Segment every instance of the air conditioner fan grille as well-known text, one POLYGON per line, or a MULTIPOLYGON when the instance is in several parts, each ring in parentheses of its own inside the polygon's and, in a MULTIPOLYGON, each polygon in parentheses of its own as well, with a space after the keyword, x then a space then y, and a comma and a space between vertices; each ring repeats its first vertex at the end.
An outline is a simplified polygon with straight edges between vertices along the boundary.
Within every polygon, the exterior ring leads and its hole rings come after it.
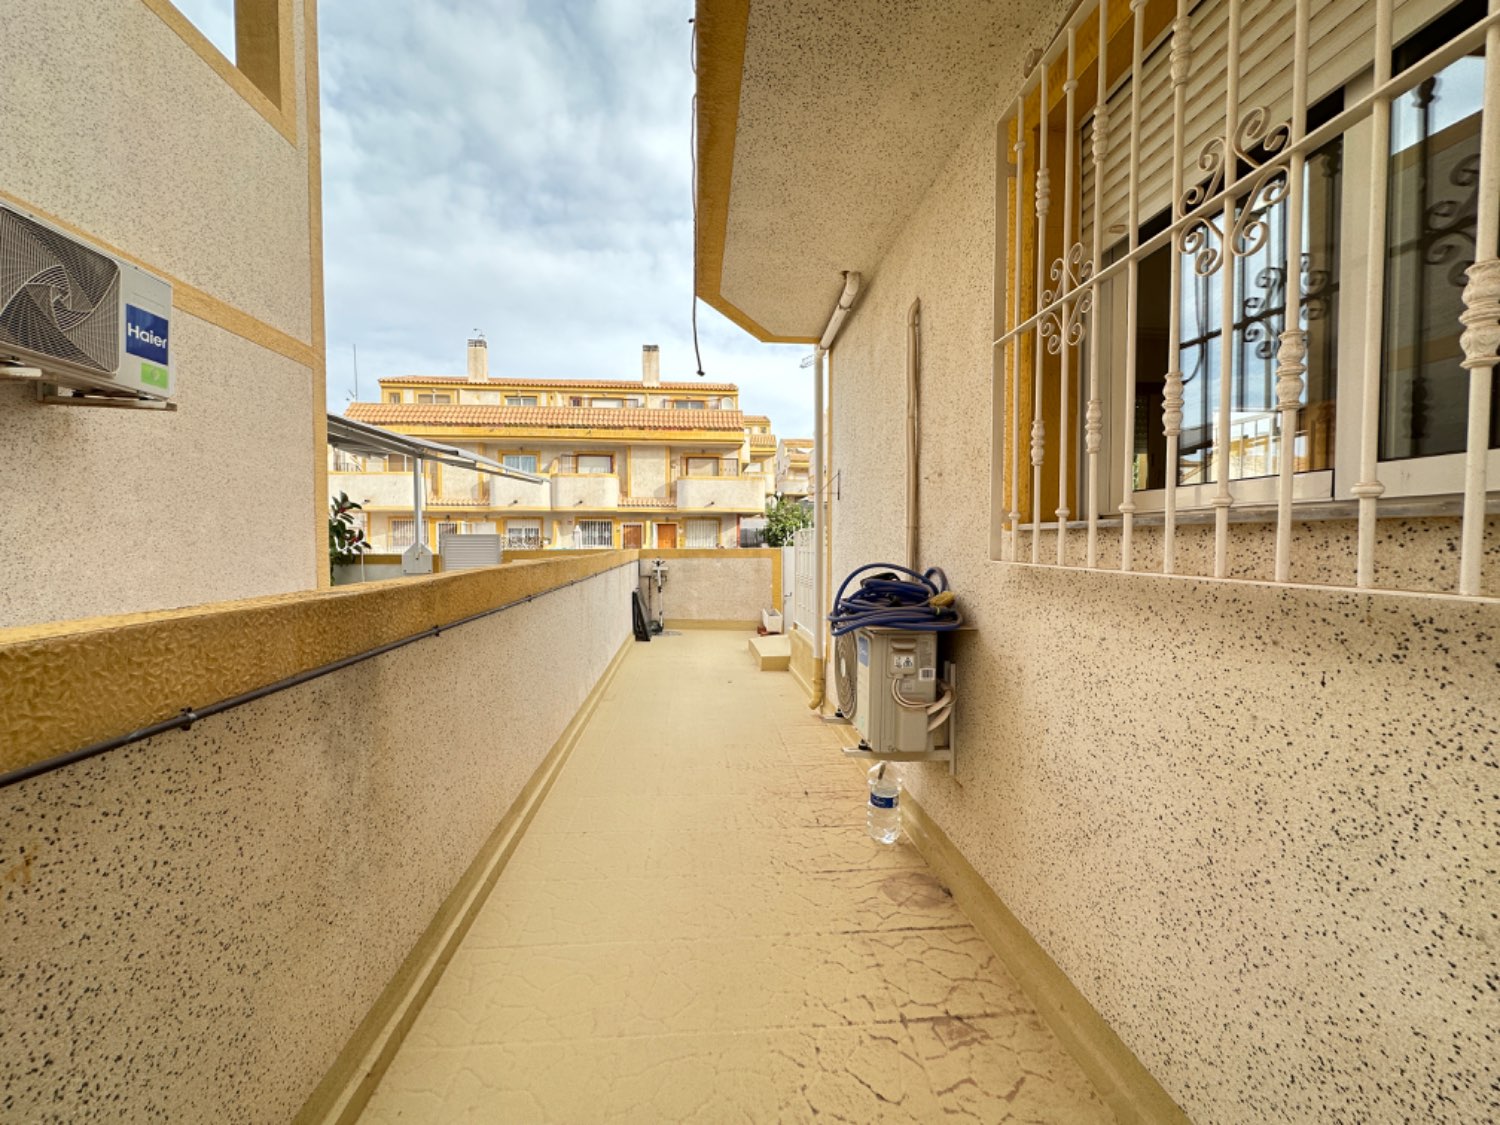
POLYGON ((0 208, 0 349, 10 345, 110 376, 117 372, 120 359, 119 267, 113 260, 5 208, 0 208))

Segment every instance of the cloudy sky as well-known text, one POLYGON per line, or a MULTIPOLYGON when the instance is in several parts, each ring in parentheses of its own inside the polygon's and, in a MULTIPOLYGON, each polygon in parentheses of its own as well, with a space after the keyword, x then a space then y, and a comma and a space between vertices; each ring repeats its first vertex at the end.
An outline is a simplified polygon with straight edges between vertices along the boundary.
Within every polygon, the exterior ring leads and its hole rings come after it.
MULTIPOLYGON (((378 376, 406 373, 462 373, 465 340, 476 327, 490 340, 491 373, 549 377, 638 378, 641 344, 660 344, 664 378, 694 378, 691 330, 692 244, 690 121, 693 84, 690 60, 691 0, 429 0, 420 3, 320 0, 329 406, 341 411, 353 392, 352 345, 358 344, 361 398, 372 399, 378 376)), ((740 383, 746 411, 769 414, 783 437, 810 432, 810 374, 798 367, 806 348, 759 344, 704 304, 697 316, 707 379, 740 383)), ((232 45, 231 0, 175 0, 213 39, 232 45)))

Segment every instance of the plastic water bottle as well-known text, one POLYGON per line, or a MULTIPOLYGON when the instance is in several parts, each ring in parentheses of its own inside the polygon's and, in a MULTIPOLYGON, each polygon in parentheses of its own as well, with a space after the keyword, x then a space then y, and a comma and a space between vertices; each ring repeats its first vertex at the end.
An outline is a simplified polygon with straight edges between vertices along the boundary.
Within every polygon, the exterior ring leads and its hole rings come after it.
POLYGON ((880 762, 872 766, 868 772, 869 800, 867 811, 867 830, 870 837, 881 843, 894 844, 900 836, 900 815, 899 806, 901 782, 900 768, 896 763, 880 762))

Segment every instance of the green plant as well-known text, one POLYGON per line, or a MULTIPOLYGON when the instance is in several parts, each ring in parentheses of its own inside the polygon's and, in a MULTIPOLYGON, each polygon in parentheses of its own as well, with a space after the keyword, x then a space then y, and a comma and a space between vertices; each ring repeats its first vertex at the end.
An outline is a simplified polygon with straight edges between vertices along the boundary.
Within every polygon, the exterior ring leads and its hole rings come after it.
POLYGON ((370 545, 362 529, 358 527, 352 513, 363 508, 360 504, 349 499, 346 493, 341 492, 331 501, 329 525, 329 558, 331 567, 357 562, 362 554, 370 550, 370 545))
POLYGON ((779 547, 789 545, 795 532, 799 529, 812 526, 812 512, 802 501, 779 495, 767 500, 766 509, 767 524, 766 533, 767 542, 770 546, 779 547))

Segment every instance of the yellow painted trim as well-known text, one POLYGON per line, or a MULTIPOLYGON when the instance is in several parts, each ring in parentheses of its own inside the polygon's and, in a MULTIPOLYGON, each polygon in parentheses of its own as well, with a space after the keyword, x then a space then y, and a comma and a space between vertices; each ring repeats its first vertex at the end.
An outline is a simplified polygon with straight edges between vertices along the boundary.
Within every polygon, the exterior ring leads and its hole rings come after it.
POLYGON ((1102 1017, 910 794, 904 794, 901 803, 904 829, 972 923, 996 953, 1054 1033, 1077 1062, 1122 1125, 1190 1125, 1189 1119, 1102 1017))
POLYGON ((249 48, 248 68, 270 88, 265 90, 247 71, 228 59, 170 0, 141 0, 144 6, 158 16, 190 48, 275 129, 291 146, 297 144, 296 111, 291 65, 292 48, 290 32, 292 7, 290 0, 236 0, 236 50, 239 55, 249 48))
POLYGON ((491 892, 494 885, 571 754, 582 733, 635 641, 628 636, 561 736, 551 748, 371 1008, 294 1120, 294 1125, 350 1125, 357 1121, 430 995, 491 892))
POLYGON ((178 609, 0 630, 0 771, 12 770, 180 715, 185 708, 200 707, 417 633, 636 560, 637 553, 602 550, 527 564, 398 579, 178 609))
MULTIPOLYGON (((305 70, 305 108, 307 123, 307 158, 310 272, 311 324, 312 334, 310 372, 314 463, 313 496, 315 515, 313 537, 318 588, 327 588, 332 582, 326 560, 327 528, 325 510, 328 495, 327 462, 319 456, 327 446, 325 288, 323 254, 319 51, 316 0, 304 0, 303 59, 305 70)), ((295 68, 289 34, 280 36, 279 60, 283 78, 289 85, 295 68)), ((281 27, 290 31, 291 0, 281 0, 281 27)), ((289 93, 284 103, 287 113, 295 113, 295 98, 289 93)))
POLYGON ((723 268, 750 0, 720 0, 697 5, 695 29, 698 73, 698 105, 697 109, 699 201, 695 246, 697 296, 754 337, 766 342, 817 343, 817 337, 781 336, 769 331, 722 295, 723 268))

